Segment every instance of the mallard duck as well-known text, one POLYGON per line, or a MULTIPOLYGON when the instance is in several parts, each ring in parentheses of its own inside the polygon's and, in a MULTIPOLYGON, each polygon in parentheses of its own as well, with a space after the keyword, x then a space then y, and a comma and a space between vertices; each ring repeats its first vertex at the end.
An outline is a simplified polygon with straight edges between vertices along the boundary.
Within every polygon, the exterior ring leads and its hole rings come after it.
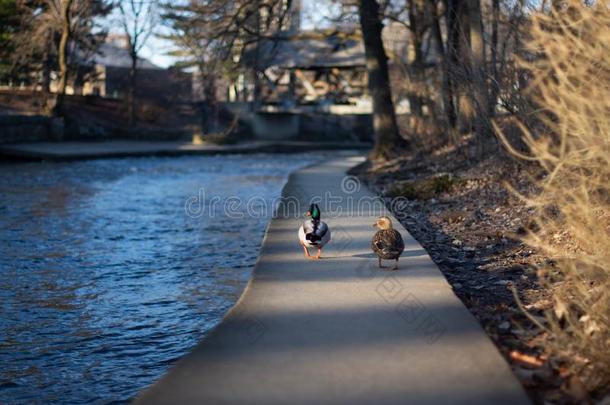
POLYGON ((393 229, 392 221, 387 216, 381 216, 373 226, 380 229, 376 232, 372 239, 371 244, 372 249, 378 257, 379 263, 379 267, 383 269, 382 260, 396 260, 396 263, 392 270, 398 270, 398 261, 400 256, 404 250, 404 242, 401 235, 397 230, 393 229))
POLYGON ((331 235, 330 229, 326 223, 320 220, 320 210, 317 204, 311 204, 309 210, 306 215, 309 219, 305 220, 299 230, 298 234, 300 243, 304 250, 306 257, 312 259, 319 259, 320 257, 322 248, 330 241, 331 235), (317 254, 315 257, 310 255, 308 248, 317 246, 317 254))

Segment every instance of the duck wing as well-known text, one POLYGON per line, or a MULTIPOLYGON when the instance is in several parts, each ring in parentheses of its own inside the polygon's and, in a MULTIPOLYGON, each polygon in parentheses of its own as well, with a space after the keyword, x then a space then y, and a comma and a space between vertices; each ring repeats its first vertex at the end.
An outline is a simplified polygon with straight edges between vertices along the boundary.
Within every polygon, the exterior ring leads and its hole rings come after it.
POLYGON ((312 244, 322 246, 330 239, 330 231, 328 226, 325 222, 319 221, 309 220, 303 222, 303 230, 307 241, 312 244))
POLYGON ((397 258, 404 251, 404 242, 400 233, 394 229, 390 229, 386 230, 379 230, 374 236, 371 243, 372 250, 379 256, 383 258, 397 258))
POLYGON ((320 242, 318 244, 319 247, 322 247, 331 240, 331 233, 330 229, 326 223, 322 222, 320 222, 320 224, 316 232, 316 236, 317 234, 320 238, 320 242))

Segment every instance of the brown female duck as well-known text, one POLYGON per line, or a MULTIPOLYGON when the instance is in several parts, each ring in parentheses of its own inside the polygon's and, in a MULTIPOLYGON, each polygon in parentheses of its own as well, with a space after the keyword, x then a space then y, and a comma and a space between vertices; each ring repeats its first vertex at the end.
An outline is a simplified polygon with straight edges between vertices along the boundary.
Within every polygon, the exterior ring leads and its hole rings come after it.
POLYGON ((381 216, 373 226, 380 229, 376 232, 372 239, 371 245, 372 249, 379 259, 379 267, 383 268, 381 260, 396 260, 396 263, 392 270, 398 270, 398 261, 400 256, 404 250, 404 242, 401 235, 397 230, 393 229, 392 221, 387 216, 381 216))

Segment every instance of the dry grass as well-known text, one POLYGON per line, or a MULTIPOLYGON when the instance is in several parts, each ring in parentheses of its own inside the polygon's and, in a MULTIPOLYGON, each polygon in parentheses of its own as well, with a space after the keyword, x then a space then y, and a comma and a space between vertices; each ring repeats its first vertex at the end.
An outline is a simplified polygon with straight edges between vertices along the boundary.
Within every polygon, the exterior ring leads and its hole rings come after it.
POLYGON ((436 197, 441 194, 453 190, 454 188, 463 184, 464 180, 447 173, 443 173, 434 175, 422 180, 414 181, 408 181, 400 182, 392 186, 388 193, 394 197, 403 197, 410 200, 419 199, 427 200, 436 197))
POLYGON ((590 393, 601 396, 610 386, 610 126, 610 9, 603 0, 592 7, 584 6, 581 1, 569 0, 562 9, 538 13, 532 16, 530 50, 535 57, 520 64, 531 72, 533 80, 529 88, 531 98, 540 109, 537 115, 547 129, 544 134, 533 133, 522 126, 523 138, 529 150, 527 154, 516 149, 500 134, 508 149, 520 158, 537 161, 547 173, 539 182, 541 194, 528 202, 536 208, 537 231, 527 234, 526 242, 546 253, 553 261, 538 270, 541 282, 552 291, 554 307, 546 312, 546 322, 540 325, 550 333, 550 350, 570 373, 580 379, 590 393))

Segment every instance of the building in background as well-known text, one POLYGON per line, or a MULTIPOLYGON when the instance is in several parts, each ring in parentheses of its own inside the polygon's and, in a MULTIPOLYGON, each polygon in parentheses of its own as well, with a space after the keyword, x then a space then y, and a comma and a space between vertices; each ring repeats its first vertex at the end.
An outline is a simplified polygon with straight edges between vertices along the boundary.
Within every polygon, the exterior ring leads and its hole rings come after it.
MULTIPOLYGON (((81 96, 94 96, 113 99, 124 99, 128 91, 131 60, 126 39, 121 35, 109 35, 106 42, 101 45, 95 54, 87 56, 79 55, 77 50, 72 57, 77 60, 73 63, 77 66, 74 75, 68 79, 66 94, 81 96)), ((174 68, 161 68, 145 58, 139 58, 137 66, 137 98, 155 100, 161 102, 193 102, 193 78, 191 73, 174 68)), ((42 91, 41 78, 33 77, 30 83, 22 82, 16 83, 12 82, 0 84, 0 89, 8 91, 42 91)), ((49 86, 49 92, 54 93, 58 92, 59 82, 59 75, 55 72, 51 72, 49 86)))
MULTIPOLYGON (((334 104, 339 105, 356 105, 366 92, 366 70, 363 44, 358 35, 353 33, 310 31, 304 31, 291 35, 288 39, 280 41, 266 40, 259 44, 259 57, 255 59, 252 54, 246 53, 242 62, 250 66, 256 66, 261 73, 261 100, 264 104, 290 108, 300 105, 334 104)), ((249 101, 252 91, 244 84, 245 80, 241 78, 230 86, 228 95, 229 101, 249 101)))
MULTIPOLYGON (((359 25, 355 20, 340 21, 325 29, 301 30, 301 1, 292 1, 289 20, 276 39, 264 39, 250 46, 239 60, 244 69, 233 81, 225 83, 227 102, 254 102, 258 110, 281 111, 297 108, 349 111, 356 113, 371 113, 372 107, 367 86, 368 77, 365 52, 359 25)), ((406 74, 415 51, 409 40, 410 32, 404 24, 389 21, 383 29, 382 38, 390 66, 390 74, 395 77, 406 74)), ((440 59, 432 38, 428 35, 423 43, 424 67, 435 67, 440 59)), ((401 88, 396 91, 398 113, 408 112, 408 100, 401 88)))
MULTIPOLYGON (((86 60, 81 61, 84 68, 88 68, 89 72, 77 76, 68 90, 68 94, 93 95, 108 98, 123 99, 127 93, 129 86, 129 74, 131 66, 131 60, 126 39, 122 36, 110 36, 107 42, 101 45, 97 53, 86 60)), ((162 99, 167 102, 178 101, 190 101, 192 92, 191 74, 172 68, 166 69, 158 66, 144 58, 139 58, 137 67, 138 71, 136 93, 139 98, 148 99, 162 99)))

